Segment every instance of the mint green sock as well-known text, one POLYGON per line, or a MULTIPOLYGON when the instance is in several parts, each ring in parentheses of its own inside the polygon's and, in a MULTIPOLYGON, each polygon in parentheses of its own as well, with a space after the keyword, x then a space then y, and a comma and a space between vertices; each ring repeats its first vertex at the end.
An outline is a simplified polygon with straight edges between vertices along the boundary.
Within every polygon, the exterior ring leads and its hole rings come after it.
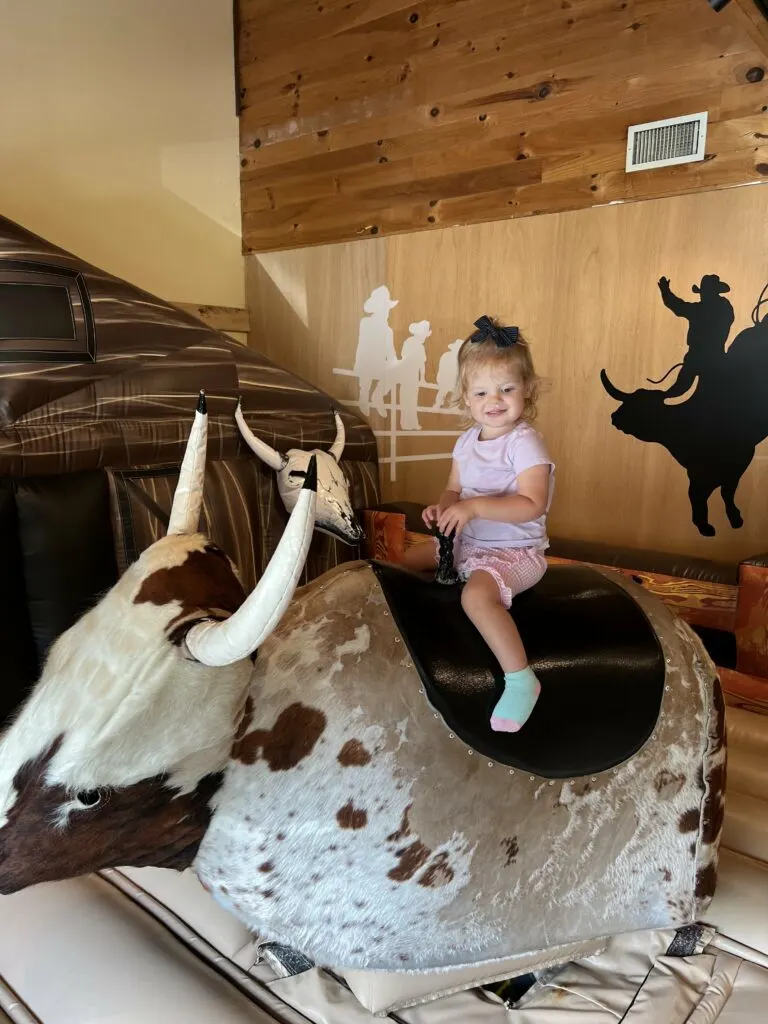
POLYGON ((530 716, 538 699, 541 687, 539 682, 531 667, 527 666, 516 672, 504 673, 505 686, 504 691, 493 711, 490 724, 493 731, 518 732, 530 716))

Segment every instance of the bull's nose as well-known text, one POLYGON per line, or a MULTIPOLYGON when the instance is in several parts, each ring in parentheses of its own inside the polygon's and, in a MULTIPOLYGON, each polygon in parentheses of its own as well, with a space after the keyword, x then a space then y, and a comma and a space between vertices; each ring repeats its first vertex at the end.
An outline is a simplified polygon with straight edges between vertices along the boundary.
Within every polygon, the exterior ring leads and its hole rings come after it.
POLYGON ((356 542, 362 540, 365 536, 363 528, 357 519, 351 519, 348 523, 350 537, 356 542))
POLYGON ((364 531, 360 522, 355 514, 342 513, 343 528, 343 532, 346 538, 349 543, 357 543, 365 536, 364 531))

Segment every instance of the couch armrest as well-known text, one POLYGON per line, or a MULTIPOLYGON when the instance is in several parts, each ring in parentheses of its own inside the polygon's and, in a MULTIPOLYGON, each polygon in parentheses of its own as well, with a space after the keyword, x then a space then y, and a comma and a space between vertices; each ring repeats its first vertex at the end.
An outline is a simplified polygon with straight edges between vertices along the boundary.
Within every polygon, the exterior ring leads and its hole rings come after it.
POLYGON ((366 557, 393 563, 401 562, 406 549, 415 543, 419 543, 430 535, 421 517, 424 506, 418 503, 404 502, 391 502, 364 509, 363 516, 365 535, 365 551, 366 557))
POLYGON ((768 615, 766 611, 768 604, 768 559, 761 561, 764 556, 756 556, 739 564, 739 580, 735 632, 737 644, 737 667, 741 672, 768 679, 768 615))
POLYGON ((741 561, 740 565, 745 565, 758 567, 768 569, 768 552, 765 553, 757 554, 744 559, 741 561))

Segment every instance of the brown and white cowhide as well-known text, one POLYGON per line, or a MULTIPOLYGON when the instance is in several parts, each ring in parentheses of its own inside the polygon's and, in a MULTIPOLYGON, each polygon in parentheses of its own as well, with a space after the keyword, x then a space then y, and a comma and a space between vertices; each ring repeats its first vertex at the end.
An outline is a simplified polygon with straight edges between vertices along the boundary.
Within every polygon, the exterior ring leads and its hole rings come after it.
POLYGON ((564 943, 630 931, 680 925, 696 919, 714 892, 718 840, 722 822, 725 761, 723 707, 714 670, 697 637, 656 599, 627 583, 660 637, 668 671, 661 715, 652 739, 625 764, 597 775, 565 781, 523 775, 470 752, 432 711, 372 569, 360 564, 337 569, 299 592, 278 629, 261 649, 241 730, 194 867, 205 886, 263 937, 292 945, 321 963, 352 968, 423 970, 483 962, 564 943))

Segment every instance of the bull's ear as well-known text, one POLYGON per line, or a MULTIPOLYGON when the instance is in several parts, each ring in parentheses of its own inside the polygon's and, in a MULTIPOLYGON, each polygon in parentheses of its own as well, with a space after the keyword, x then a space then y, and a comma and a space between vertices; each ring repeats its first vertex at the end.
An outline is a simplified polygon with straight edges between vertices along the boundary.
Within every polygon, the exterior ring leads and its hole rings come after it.
POLYGON ((240 401, 238 401, 235 417, 241 435, 253 453, 275 471, 283 470, 288 461, 286 456, 276 451, 263 441, 254 435, 246 423, 243 415, 240 401))
POLYGON ((345 429, 341 418, 338 412, 334 409, 334 414, 337 432, 335 440, 328 453, 339 463, 342 457, 345 444, 345 429))

